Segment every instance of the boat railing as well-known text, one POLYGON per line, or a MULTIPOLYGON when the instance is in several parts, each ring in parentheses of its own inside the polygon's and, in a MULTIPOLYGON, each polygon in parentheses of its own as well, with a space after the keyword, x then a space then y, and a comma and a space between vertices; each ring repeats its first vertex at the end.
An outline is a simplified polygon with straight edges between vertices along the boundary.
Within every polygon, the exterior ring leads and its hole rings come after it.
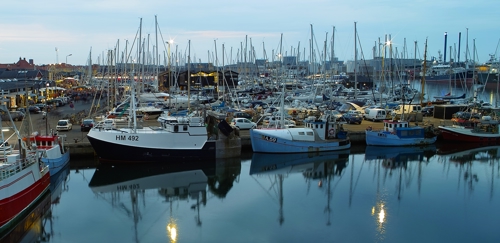
POLYGON ((1 181, 10 177, 21 171, 27 167, 35 163, 35 160, 18 159, 17 158, 15 162, 11 163, 7 162, 6 159, 8 158, 4 157, 0 159, 0 181, 1 181))

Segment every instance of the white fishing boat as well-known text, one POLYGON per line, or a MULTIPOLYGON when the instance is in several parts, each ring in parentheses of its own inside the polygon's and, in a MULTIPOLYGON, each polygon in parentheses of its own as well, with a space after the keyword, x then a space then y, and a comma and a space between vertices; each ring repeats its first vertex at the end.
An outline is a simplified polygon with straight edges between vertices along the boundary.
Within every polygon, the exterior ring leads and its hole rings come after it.
MULTIPOLYGON (((88 139, 101 161, 105 162, 122 163, 145 162, 157 162, 172 163, 180 159, 199 160, 204 160, 220 158, 230 156, 239 156, 241 153, 241 139, 237 136, 229 136, 233 130, 225 121, 221 121, 217 126, 225 136, 220 135, 209 139, 209 133, 205 123, 205 119, 200 112, 185 116, 179 117, 173 122, 164 122, 156 126, 137 128, 137 119, 131 119, 132 127, 106 129, 98 125, 91 129, 87 135, 88 139)), ((131 99, 131 117, 136 117, 135 99, 131 99)), ((135 89, 132 88, 132 97, 135 97, 135 89)))

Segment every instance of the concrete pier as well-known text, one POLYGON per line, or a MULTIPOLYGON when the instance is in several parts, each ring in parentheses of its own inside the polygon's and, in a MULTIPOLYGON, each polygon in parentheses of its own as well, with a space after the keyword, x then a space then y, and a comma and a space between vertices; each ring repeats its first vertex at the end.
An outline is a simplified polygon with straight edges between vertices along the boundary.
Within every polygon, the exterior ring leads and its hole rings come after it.
MULTIPOLYGON (((87 156, 94 155, 94 151, 86 136, 86 132, 81 132, 80 129, 79 124, 74 124, 73 130, 69 131, 59 132, 60 135, 66 135, 65 144, 70 150, 71 156, 87 156)), ((232 139, 229 145, 229 141, 222 140, 218 141, 224 145, 217 148, 230 148, 219 151, 220 155, 227 158, 236 154, 241 153, 240 144, 242 150, 251 150, 251 144, 248 130, 239 130, 240 139, 237 141, 232 139)), ((384 123, 382 122, 363 121, 361 125, 347 124, 344 125, 344 129, 349 132, 349 136, 353 145, 365 145, 365 129, 370 126, 374 129, 382 129, 384 123)), ((451 124, 451 121, 446 121, 434 118, 424 118, 423 122, 419 122, 419 124, 427 124, 432 125, 436 128, 441 124, 446 123, 451 124)), ((157 120, 144 121, 144 126, 157 126, 157 120)), ((12 138, 10 142, 14 145, 16 143, 15 138, 12 138)))

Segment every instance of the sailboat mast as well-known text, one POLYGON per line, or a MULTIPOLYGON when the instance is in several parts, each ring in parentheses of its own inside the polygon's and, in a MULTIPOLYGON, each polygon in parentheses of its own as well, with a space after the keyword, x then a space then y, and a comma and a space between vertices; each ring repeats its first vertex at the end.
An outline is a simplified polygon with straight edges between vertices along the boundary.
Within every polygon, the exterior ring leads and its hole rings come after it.
POLYGON ((357 39, 357 31, 356 26, 357 22, 354 22, 354 58, 354 75, 355 79, 354 92, 354 97, 356 100, 357 96, 357 85, 358 87, 357 78, 357 39))
POLYGON ((158 89, 159 83, 158 85, 159 67, 160 63, 158 49, 158 28, 157 17, 155 14, 155 39, 156 45, 155 43, 156 48, 156 52, 155 57, 156 61, 155 66, 155 74, 154 83, 155 89, 158 89))
POLYGON ((188 86, 187 84, 188 90, 188 111, 189 113, 190 105, 190 87, 191 79, 190 68, 191 64, 190 53, 190 39, 188 42, 188 70, 187 68, 188 74, 188 86))
POLYGON ((427 39, 426 39, 424 51, 424 57, 421 81, 421 105, 423 105, 425 93, 424 94, 425 88, 425 81, 426 69, 427 63, 426 63, 427 45, 427 39))
MULTIPOLYGON (((284 106, 285 88, 285 83, 283 80, 283 72, 280 72, 282 73, 278 76, 281 77, 282 83, 282 89, 280 109, 280 113, 281 115, 280 120, 280 124, 281 128, 283 128, 285 127, 284 118, 285 111, 284 110, 284 106)), ((283 71, 283 64, 282 59, 283 61, 282 54, 282 38, 283 34, 281 34, 280 43, 280 48, 279 55, 280 59, 279 61, 281 65, 281 71, 283 71)))

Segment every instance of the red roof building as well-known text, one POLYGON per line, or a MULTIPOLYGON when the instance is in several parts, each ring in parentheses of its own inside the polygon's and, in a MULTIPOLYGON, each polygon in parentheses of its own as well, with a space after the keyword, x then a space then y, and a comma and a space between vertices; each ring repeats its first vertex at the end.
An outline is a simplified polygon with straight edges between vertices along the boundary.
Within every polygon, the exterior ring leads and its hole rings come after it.
POLYGON ((33 61, 33 59, 29 59, 29 61, 26 61, 26 58, 22 58, 20 57, 17 63, 5 64, 0 64, 0 69, 17 70, 21 69, 22 70, 31 70, 35 69, 35 65, 33 61))

